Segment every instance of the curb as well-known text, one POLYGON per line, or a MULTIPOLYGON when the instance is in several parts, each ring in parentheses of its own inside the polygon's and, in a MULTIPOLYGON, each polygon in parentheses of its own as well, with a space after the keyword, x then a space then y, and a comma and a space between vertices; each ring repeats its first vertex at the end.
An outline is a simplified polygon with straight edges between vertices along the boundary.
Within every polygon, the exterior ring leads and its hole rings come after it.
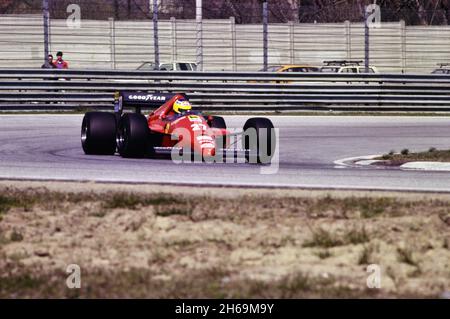
POLYGON ((415 170, 434 171, 446 171, 450 172, 450 163, 434 162, 408 162, 399 167, 404 170, 415 170))
POLYGON ((346 158, 334 161, 334 165, 338 166, 339 167, 347 167, 351 166, 358 165, 359 162, 369 162, 367 161, 377 162, 372 159, 374 158, 382 156, 380 155, 366 155, 368 156, 363 156, 346 158))

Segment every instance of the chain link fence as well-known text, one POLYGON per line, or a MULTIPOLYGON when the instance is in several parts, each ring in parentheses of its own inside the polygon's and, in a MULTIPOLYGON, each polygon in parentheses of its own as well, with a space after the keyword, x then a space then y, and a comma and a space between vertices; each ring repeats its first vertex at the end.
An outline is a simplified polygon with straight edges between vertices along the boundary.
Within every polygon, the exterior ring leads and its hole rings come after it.
MULTIPOLYGON (((132 70, 138 68, 143 62, 155 62, 154 29, 150 13, 142 9, 137 20, 120 16, 116 19, 112 11, 109 19, 97 20, 83 19, 83 10, 87 9, 82 6, 79 24, 70 11, 60 9, 57 19, 51 17, 49 25, 49 51, 55 55, 57 51, 62 51, 71 68, 84 69, 107 69, 132 70)), ((268 65, 300 64, 321 65, 324 60, 335 60, 342 59, 363 60, 365 56, 365 32, 364 23, 347 21, 340 23, 300 23, 296 22, 276 23, 268 23, 268 65)), ((370 28, 369 39, 370 64, 376 66, 381 72, 404 73, 431 73, 438 63, 450 62, 450 27, 445 25, 433 26, 408 25, 403 21, 382 23, 380 28, 370 28)), ((236 16, 228 19, 204 19, 202 37, 203 71, 254 71, 262 69, 264 60, 263 27, 262 23, 238 23, 236 16)), ((44 24, 42 14, 0 15, 0 68, 38 68, 44 63, 44 24)), ((164 9, 158 24, 158 42, 161 63, 176 61, 195 62, 197 57, 197 25, 195 19, 183 19, 170 17, 164 9)), ((273 21, 272 12, 269 20, 273 21)))

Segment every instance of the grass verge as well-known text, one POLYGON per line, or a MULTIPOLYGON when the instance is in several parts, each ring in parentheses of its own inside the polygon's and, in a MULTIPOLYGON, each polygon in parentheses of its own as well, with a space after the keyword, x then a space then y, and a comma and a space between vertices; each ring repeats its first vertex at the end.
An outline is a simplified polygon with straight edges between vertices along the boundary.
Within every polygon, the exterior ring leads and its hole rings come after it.
POLYGON ((450 162, 450 150, 438 150, 435 148, 431 148, 425 152, 411 152, 407 149, 402 150, 399 154, 394 151, 375 159, 380 160, 384 162, 377 164, 379 165, 396 166, 400 166, 406 163, 411 162, 419 161, 424 162, 450 162))
POLYGON ((174 196, 173 191, 144 193, 139 186, 127 191, 90 191, 87 184, 81 192, 51 191, 45 188, 16 188, 0 186, 2 219, 0 223, 0 298, 42 297, 63 298, 117 298, 271 298, 436 297, 450 288, 449 250, 450 226, 443 217, 449 214, 450 196, 437 199, 422 195, 405 198, 383 195, 342 194, 333 192, 298 196, 289 191, 275 191, 262 195, 257 192, 224 196, 224 190, 216 189, 214 194, 209 193, 174 196), (378 264, 383 268, 382 290, 369 290, 366 285, 368 264, 378 264), (81 289, 68 289, 66 268, 71 263, 81 267, 81 289))

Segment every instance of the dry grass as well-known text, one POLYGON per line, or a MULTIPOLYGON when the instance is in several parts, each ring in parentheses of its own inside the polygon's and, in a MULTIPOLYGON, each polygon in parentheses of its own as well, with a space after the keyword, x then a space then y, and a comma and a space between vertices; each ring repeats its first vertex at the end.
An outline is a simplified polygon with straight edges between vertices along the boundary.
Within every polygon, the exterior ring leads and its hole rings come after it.
POLYGON ((427 152, 412 153, 407 149, 402 150, 400 154, 396 153, 392 151, 388 154, 386 154, 376 160, 381 160, 386 161, 383 165, 396 166, 400 166, 406 163, 411 162, 417 161, 426 162, 450 162, 450 150, 438 150, 434 148, 430 148, 427 152))
POLYGON ((66 298, 87 297, 214 298, 409 297, 435 297, 450 289, 450 225, 446 222, 449 215, 450 199, 423 195, 400 198, 391 196, 347 195, 332 193, 314 196, 284 195, 282 191, 269 194, 244 192, 223 198, 226 191, 219 190, 215 193, 174 197, 172 192, 92 191, 83 185, 84 191, 66 192, 51 191, 45 188, 15 188, 0 186, 0 297, 61 297, 66 298), (366 286, 366 265, 377 263, 383 268, 382 290, 369 290, 366 286), (74 291, 66 287, 66 265, 74 263, 80 265, 82 273, 82 288, 74 291))

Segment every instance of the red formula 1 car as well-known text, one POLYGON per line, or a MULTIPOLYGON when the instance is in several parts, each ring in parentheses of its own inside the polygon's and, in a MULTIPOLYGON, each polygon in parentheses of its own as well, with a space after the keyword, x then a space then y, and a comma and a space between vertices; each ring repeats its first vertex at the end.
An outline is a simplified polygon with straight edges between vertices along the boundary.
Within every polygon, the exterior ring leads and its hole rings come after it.
POLYGON ((190 103, 184 94, 168 94, 136 92, 116 92, 115 97, 115 113, 99 112, 87 112, 83 119, 81 133, 81 140, 84 153, 90 155, 113 155, 117 151, 122 157, 135 158, 140 158, 148 156, 167 155, 192 159, 192 155, 205 160, 219 161, 231 155, 235 157, 243 156, 250 163, 269 163, 274 155, 276 139, 274 127, 271 121, 266 118, 250 118, 245 124, 241 132, 232 132, 228 130, 223 117, 203 115, 202 113, 193 111, 190 103), (141 108, 156 108, 147 116, 141 115, 141 108), (126 107, 134 107, 137 111, 133 113, 123 112, 126 107), (239 139, 241 143, 241 148, 236 146, 239 139))

